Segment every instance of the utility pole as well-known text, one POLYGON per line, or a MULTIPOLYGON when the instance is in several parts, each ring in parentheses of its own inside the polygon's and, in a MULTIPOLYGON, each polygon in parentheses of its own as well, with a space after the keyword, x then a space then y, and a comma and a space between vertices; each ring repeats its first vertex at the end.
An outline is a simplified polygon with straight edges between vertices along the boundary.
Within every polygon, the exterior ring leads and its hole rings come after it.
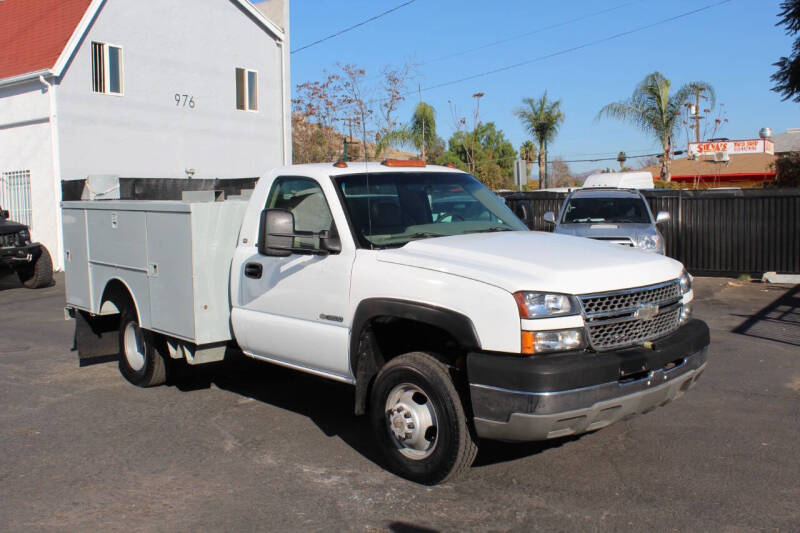
MULTIPOLYGON (((548 167, 547 157, 548 153, 547 148, 547 140, 545 137, 544 144, 544 182, 545 188, 549 188, 548 167)), ((540 187, 541 189, 541 184, 540 187)))
MULTIPOLYGON (((423 116, 422 125, 422 132, 421 153, 421 157, 422 161, 427 162, 426 152, 425 131, 425 121, 423 116)), ((418 85, 419 103, 422 104, 421 93, 421 86, 419 83, 418 85)))

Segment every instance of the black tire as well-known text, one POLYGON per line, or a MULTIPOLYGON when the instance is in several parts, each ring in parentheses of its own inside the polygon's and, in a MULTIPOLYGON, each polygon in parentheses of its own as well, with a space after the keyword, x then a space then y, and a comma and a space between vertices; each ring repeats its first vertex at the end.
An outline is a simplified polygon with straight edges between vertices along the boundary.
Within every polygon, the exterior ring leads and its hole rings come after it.
POLYGON ((33 289, 50 286, 53 282, 53 271, 52 260, 48 250, 42 245, 40 255, 33 264, 18 270, 18 276, 21 282, 25 287, 33 289))
POLYGON ((452 479, 469 469, 476 456, 478 449, 474 436, 470 430, 462 403, 446 365, 426 353, 412 352, 397 357, 388 362, 379 372, 372 388, 370 402, 370 416, 373 429, 390 470, 405 478, 419 483, 432 485, 452 479), (409 422, 421 421, 419 429, 409 422), (396 433, 406 431, 401 438, 396 433))
POLYGON ((128 310, 124 310, 121 315, 119 334, 119 368, 122 375, 132 384, 142 387, 150 387, 164 384, 166 380, 166 365, 164 357, 156 347, 158 336, 155 334, 140 328, 136 314, 128 310))

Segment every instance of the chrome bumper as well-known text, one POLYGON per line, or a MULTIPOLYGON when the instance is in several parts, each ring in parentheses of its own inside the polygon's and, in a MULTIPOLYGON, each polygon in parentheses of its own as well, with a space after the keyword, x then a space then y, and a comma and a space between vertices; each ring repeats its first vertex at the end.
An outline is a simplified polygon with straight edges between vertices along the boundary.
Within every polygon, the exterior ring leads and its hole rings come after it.
POLYGON ((565 391, 541 393, 516 391, 475 384, 470 385, 471 395, 505 405, 527 405, 531 407, 527 412, 510 412, 507 421, 473 418, 478 437, 509 441, 528 441, 543 440, 577 434, 602 428, 630 415, 647 412, 677 398, 694 385, 706 367, 707 348, 700 351, 686 357, 679 366, 651 371, 645 376, 633 381, 619 381, 565 391))

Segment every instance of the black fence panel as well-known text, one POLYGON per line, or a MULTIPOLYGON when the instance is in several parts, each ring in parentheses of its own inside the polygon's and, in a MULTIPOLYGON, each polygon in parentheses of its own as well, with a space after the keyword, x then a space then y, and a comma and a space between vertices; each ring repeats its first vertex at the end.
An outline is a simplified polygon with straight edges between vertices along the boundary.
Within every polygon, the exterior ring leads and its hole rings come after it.
MULTIPOLYGON (((671 220, 658 226, 665 239, 666 254, 684 263, 689 271, 697 275, 735 276, 741 274, 760 274, 771 271, 800 275, 800 189, 732 190, 711 191, 655 190, 643 191, 653 212, 667 211, 671 220)), ((557 212, 567 193, 532 192, 504 194, 507 205, 533 230, 551 231, 553 227, 543 221, 543 214, 548 211, 557 212)))

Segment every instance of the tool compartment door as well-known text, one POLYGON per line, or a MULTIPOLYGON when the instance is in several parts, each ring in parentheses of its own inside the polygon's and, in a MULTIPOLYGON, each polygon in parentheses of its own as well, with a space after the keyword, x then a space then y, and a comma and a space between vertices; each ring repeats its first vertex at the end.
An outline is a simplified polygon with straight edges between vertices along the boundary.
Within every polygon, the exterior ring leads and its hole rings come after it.
POLYGON ((62 215, 63 224, 65 279, 66 283, 66 303, 82 309, 91 309, 91 297, 89 277, 88 241, 86 223, 86 212, 82 209, 64 209, 62 215))
POLYGON ((193 341, 195 339, 193 302, 194 302, 191 239, 191 223, 190 212, 147 212, 147 274, 149 282, 150 308, 152 329, 173 336, 193 341))

